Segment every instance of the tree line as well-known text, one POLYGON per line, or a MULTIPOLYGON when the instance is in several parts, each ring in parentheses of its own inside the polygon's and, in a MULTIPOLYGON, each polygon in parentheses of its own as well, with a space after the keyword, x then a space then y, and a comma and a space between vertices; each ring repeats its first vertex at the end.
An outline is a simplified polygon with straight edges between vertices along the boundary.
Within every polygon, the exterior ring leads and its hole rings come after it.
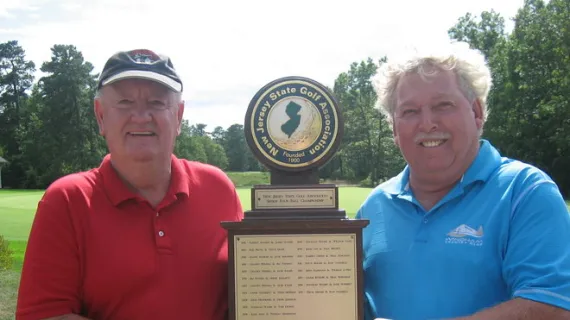
MULTIPOLYGON (((554 178, 566 196, 570 196, 570 30, 570 0, 551 0, 547 4, 540 0, 527 0, 517 13, 512 32, 506 32, 504 18, 494 11, 485 11, 478 15, 468 13, 458 19, 448 32, 450 38, 467 42, 484 53, 491 67, 494 81, 489 100, 490 114, 483 134, 506 156, 517 158, 535 165, 544 170, 554 178)), ((51 49, 51 59, 42 63, 38 70, 44 75, 35 81, 37 66, 26 58, 25 51, 16 40, 0 43, 0 153, 9 163, 3 171, 3 185, 12 188, 44 188, 60 176, 98 166, 107 151, 103 138, 98 135, 92 104, 98 75, 93 73, 93 65, 84 59, 79 49, 72 45, 54 45, 51 49)), ((390 57, 383 57, 377 61, 370 58, 350 65, 345 72, 338 75, 331 90, 339 101, 344 120, 344 136, 338 152, 320 171, 320 178, 352 181, 367 186, 373 186, 397 174, 406 165, 393 142, 390 126, 374 106, 376 97, 370 81, 382 64, 387 62, 390 57)), ((237 123, 226 128, 218 127, 211 129, 205 124, 191 125, 185 120, 174 151, 178 156, 215 165, 227 171, 255 171, 266 170, 255 158, 246 144, 243 124, 237 123)))

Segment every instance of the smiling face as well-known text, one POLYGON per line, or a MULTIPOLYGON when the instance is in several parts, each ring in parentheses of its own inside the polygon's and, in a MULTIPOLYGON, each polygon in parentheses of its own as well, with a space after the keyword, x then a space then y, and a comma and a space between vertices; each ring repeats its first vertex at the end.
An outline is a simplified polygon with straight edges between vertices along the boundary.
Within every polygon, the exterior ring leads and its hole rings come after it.
POLYGON ((95 101, 95 111, 100 133, 105 137, 109 149, 114 158, 140 162, 151 161, 160 158, 165 158, 169 159, 174 147, 175 140, 180 131, 184 107, 183 102, 177 100, 177 94, 169 90, 165 87, 155 82, 141 79, 126 79, 102 88, 100 95, 95 101))
POLYGON ((479 100, 469 101, 461 91, 454 73, 450 71, 439 71, 436 75, 430 76, 427 81, 417 74, 413 73, 407 74, 402 77, 396 89, 393 130, 395 141, 412 170, 413 175, 427 177, 437 177, 437 179, 455 179, 461 176, 471 163, 478 152, 479 131, 482 125, 482 112, 479 100))

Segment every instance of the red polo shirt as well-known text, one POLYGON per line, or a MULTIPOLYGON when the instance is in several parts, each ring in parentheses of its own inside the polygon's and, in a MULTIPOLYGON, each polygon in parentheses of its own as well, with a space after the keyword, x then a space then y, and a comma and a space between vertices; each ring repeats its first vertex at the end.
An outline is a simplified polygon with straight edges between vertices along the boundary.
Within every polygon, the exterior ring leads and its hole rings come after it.
POLYGON ((17 320, 38 319, 71 313, 80 314, 91 319, 187 319, 206 320, 225 319, 227 310, 227 234, 220 225, 220 221, 240 221, 243 216, 241 204, 232 183, 222 171, 211 166, 172 157, 172 177, 170 187, 163 201, 155 208, 127 188, 115 172, 107 155, 99 168, 61 178, 48 188, 38 206, 25 255, 16 314, 17 320))

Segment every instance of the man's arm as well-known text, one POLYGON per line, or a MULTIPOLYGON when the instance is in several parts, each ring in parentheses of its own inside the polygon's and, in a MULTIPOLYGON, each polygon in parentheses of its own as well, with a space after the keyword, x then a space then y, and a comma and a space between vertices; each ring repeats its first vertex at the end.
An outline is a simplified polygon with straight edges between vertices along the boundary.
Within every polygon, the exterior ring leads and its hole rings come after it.
POLYGON ((503 277, 511 291, 512 299, 464 318, 461 320, 496 319, 514 320, 537 319, 570 319, 570 214, 558 189, 555 184, 542 176, 532 174, 528 176, 529 181, 515 200, 513 210, 510 214, 510 222, 508 240, 503 253, 503 277))
POLYGON ((570 311, 566 310, 550 305, 521 298, 516 298, 514 299, 491 308, 479 312, 471 316, 459 318, 455 320, 528 320, 534 319, 565 320, 570 319, 570 311))
POLYGON ((81 310, 80 292, 80 258, 78 250, 79 245, 76 238, 76 227, 69 211, 67 191, 68 186, 62 185, 62 181, 56 181, 48 188, 39 204, 34 218, 24 259, 18 295, 16 311, 16 320, 23 320, 41 319, 55 317, 56 319, 64 315, 79 314, 81 310))
MULTIPOLYGON (((465 317, 455 318, 452 320, 536 320, 534 319, 565 320, 570 319, 570 312, 566 310, 553 306, 521 298, 515 298, 515 299, 505 302, 494 307, 483 310, 473 315, 465 317)), ((390 319, 376 318, 373 320, 388 320, 390 319)))
POLYGON ((73 314, 69 314, 67 315, 66 315, 55 317, 44 319, 45 320, 88 320, 90 319, 77 315, 73 314))

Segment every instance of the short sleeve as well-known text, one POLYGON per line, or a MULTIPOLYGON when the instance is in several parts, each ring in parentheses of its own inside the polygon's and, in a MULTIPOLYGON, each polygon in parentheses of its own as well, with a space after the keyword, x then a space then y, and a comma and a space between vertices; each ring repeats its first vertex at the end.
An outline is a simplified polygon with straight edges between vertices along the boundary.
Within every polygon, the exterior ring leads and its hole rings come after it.
POLYGON ((79 286, 80 272, 78 252, 78 248, 66 198, 53 184, 52 188, 47 190, 37 207, 28 242, 24 259, 17 303, 16 319, 20 320, 45 318, 67 314, 80 312, 79 286))
POLYGON ((543 179, 534 182, 523 189, 515 200, 511 217, 508 242, 504 256, 503 276, 514 297, 524 298, 570 310, 570 214, 564 201, 556 185, 550 179, 543 179))

